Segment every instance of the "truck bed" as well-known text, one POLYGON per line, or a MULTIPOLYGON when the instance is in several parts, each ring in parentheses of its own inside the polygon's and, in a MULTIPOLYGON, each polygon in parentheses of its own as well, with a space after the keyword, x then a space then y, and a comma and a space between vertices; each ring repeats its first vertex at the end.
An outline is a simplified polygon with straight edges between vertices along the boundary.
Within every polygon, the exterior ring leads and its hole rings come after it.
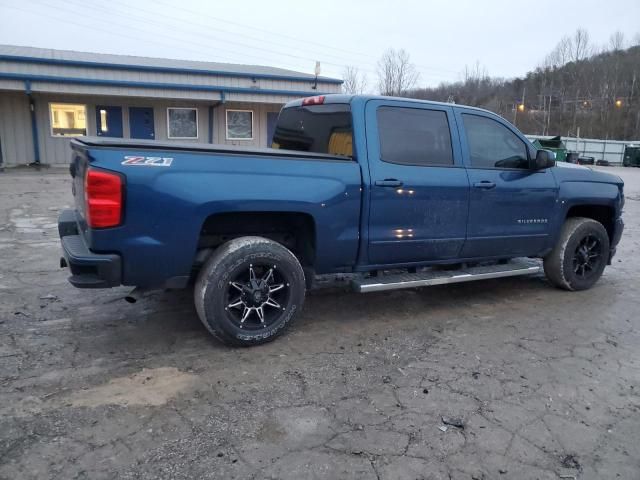
POLYGON ((320 273, 353 268, 358 252, 362 178, 360 165, 350 157, 286 150, 191 143, 165 143, 156 141, 91 137, 80 137, 71 142, 73 152, 71 172, 74 176, 78 232, 90 253, 120 255, 122 268, 121 284, 136 286, 175 285, 177 280, 184 281, 190 276, 198 251, 204 245, 200 238, 214 236, 208 227, 217 215, 226 215, 243 228, 250 228, 253 222, 243 220, 248 215, 300 215, 310 223, 315 236, 313 259, 315 270, 320 273), (123 174, 125 186, 123 201, 122 224, 114 228, 87 228, 84 216, 84 173, 88 168, 123 174), (134 163, 131 159, 150 159, 171 160, 165 163, 134 163))
POLYGON ((109 138, 92 136, 76 137, 71 143, 79 144, 89 147, 154 150, 185 152, 196 152, 231 155, 238 155, 292 157, 333 161, 350 162, 354 161, 351 157, 300 151, 259 147, 240 146, 194 142, 164 142, 152 140, 136 139, 109 138))

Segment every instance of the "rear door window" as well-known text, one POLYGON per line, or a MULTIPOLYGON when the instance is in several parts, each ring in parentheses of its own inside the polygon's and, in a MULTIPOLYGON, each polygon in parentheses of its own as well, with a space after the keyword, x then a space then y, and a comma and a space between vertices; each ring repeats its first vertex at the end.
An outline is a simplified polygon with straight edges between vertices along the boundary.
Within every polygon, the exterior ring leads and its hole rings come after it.
POLYGON ((385 162, 408 165, 427 166, 446 166, 453 165, 453 157, 450 131, 446 111, 399 107, 380 107, 377 111, 377 119, 379 134, 381 160, 385 162))
POLYGON ((336 155, 349 157, 353 156, 352 138, 352 120, 350 106, 345 104, 327 104, 323 105, 313 105, 287 108, 282 110, 278 118, 271 147, 283 149, 336 155))

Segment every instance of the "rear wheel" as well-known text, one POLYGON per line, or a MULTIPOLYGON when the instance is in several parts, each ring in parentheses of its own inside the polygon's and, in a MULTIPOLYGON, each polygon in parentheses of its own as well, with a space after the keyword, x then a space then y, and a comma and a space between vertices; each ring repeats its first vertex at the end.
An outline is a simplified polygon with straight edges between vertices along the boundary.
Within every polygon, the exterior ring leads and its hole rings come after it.
POLYGON ((262 237, 242 237, 230 241, 218 248, 199 273, 195 288, 195 303, 198 314, 205 327, 217 338, 227 344, 237 346, 251 346, 272 340, 287 328, 301 309, 304 301, 305 287, 304 273, 298 259, 282 245, 262 237))
POLYGON ((606 265, 609 253, 609 239, 606 230, 602 224, 592 219, 580 217, 572 217, 567 220, 563 226, 558 242, 552 251, 544 260, 544 267, 545 273, 550 282, 556 286, 568 290, 582 290, 587 289, 594 285, 601 276, 606 265))

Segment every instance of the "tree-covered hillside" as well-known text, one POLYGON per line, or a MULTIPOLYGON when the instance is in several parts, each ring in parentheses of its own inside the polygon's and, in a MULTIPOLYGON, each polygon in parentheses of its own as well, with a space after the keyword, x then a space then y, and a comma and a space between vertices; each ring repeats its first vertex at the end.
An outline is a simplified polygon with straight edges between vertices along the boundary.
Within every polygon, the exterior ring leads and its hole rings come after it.
POLYGON ((423 88, 410 90, 404 94, 411 97, 478 106, 494 111, 513 122, 525 133, 533 134, 573 136, 578 135, 583 138, 604 138, 622 140, 640 140, 640 45, 623 48, 623 37, 619 34, 612 35, 609 45, 596 51, 589 44, 588 33, 578 29, 573 36, 563 38, 537 69, 520 78, 507 80, 490 77, 480 65, 465 69, 462 81, 440 85, 434 88, 423 88))

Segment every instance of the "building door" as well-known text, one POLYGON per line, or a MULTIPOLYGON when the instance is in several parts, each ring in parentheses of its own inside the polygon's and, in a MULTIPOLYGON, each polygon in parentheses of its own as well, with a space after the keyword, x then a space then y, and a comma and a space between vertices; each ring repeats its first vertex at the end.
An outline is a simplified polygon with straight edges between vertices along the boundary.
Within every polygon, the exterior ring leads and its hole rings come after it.
POLYGON ((96 128, 98 136, 113 137, 123 137, 122 107, 108 106, 96 106, 96 128))
POLYGON ((267 112, 267 147, 271 147, 273 138, 278 117, 279 113, 277 112, 267 112))
POLYGON ((154 116, 153 108, 143 107, 129 107, 130 137, 137 139, 155 139, 154 116))

